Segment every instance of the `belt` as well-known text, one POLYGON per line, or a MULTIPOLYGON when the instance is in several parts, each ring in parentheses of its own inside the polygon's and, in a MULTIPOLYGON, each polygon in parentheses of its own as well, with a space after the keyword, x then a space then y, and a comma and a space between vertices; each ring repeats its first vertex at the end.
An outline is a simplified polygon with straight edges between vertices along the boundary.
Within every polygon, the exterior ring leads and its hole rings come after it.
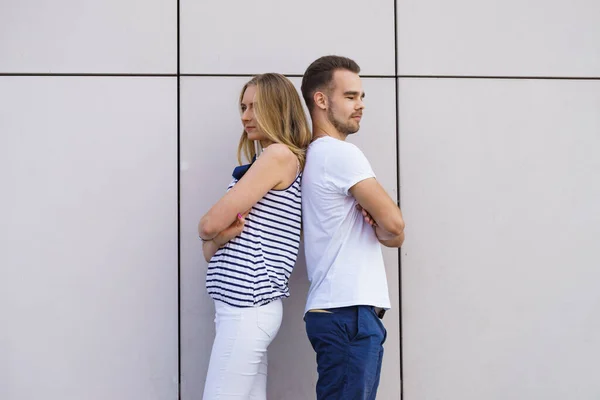
MULTIPOLYGON (((382 320, 386 312, 386 309, 380 307, 376 307, 372 306, 371 308, 372 308, 377 316, 382 320)), ((328 313, 333 313, 327 309, 311 309, 307 311, 309 312, 313 312, 328 313)))

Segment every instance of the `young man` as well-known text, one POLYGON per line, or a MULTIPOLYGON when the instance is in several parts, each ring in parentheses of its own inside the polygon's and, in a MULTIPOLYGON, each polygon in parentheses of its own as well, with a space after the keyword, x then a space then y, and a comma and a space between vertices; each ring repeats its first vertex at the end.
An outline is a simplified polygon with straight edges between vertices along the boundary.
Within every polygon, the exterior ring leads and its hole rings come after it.
POLYGON ((305 248, 308 276, 311 283, 306 306, 305 320, 308 337, 317 355, 318 372, 317 399, 375 399, 379 380, 386 331, 380 319, 390 306, 386 276, 380 244, 390 247, 400 247, 404 239, 404 223, 400 209, 378 182, 367 159, 358 147, 345 141, 347 136, 358 132, 364 108, 364 93, 359 75, 360 69, 355 62, 345 57, 325 56, 313 62, 305 72, 302 83, 302 93, 311 115, 313 126, 313 141, 309 147, 302 182, 302 210, 305 248))

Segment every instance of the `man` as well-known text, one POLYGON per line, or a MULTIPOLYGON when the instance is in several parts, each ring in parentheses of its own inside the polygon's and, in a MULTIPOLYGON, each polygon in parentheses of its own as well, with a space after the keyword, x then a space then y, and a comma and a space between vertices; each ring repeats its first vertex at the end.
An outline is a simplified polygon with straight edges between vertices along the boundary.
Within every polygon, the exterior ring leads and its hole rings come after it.
POLYGON ((313 142, 309 145, 302 181, 302 204, 304 239, 308 276, 311 283, 305 311, 305 320, 308 337, 317 355, 318 370, 317 399, 375 399, 379 380, 386 331, 380 319, 390 306, 385 270, 380 244, 390 247, 400 247, 404 240, 404 223, 400 209, 378 182, 367 159, 358 147, 345 141, 348 136, 358 131, 364 108, 364 94, 359 74, 360 68, 354 61, 344 57, 326 56, 313 62, 305 72, 302 83, 302 93, 312 118, 313 128, 313 142))

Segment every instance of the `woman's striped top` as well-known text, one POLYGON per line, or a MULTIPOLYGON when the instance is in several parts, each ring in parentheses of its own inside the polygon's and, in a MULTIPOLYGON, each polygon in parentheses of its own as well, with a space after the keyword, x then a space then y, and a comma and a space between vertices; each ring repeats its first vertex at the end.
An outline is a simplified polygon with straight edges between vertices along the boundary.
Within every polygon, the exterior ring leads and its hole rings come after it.
MULTIPOLYGON (((293 183, 285 190, 271 190, 251 209, 241 234, 231 240, 217 251, 209 263, 206 282, 208 293, 212 298, 237 307, 251 307, 263 305, 277 299, 289 296, 288 281, 297 258, 299 248, 301 227, 301 173, 299 173, 293 183)), ((235 178, 229 186, 228 191, 238 182, 235 178)))

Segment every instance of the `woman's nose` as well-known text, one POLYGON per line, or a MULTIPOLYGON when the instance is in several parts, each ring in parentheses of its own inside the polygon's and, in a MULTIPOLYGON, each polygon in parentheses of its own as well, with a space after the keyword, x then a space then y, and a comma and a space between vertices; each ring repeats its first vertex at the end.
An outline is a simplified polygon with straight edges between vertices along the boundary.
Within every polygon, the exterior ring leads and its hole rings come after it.
POLYGON ((252 118, 251 112, 249 110, 245 110, 242 114, 242 120, 245 121, 250 121, 252 118))

